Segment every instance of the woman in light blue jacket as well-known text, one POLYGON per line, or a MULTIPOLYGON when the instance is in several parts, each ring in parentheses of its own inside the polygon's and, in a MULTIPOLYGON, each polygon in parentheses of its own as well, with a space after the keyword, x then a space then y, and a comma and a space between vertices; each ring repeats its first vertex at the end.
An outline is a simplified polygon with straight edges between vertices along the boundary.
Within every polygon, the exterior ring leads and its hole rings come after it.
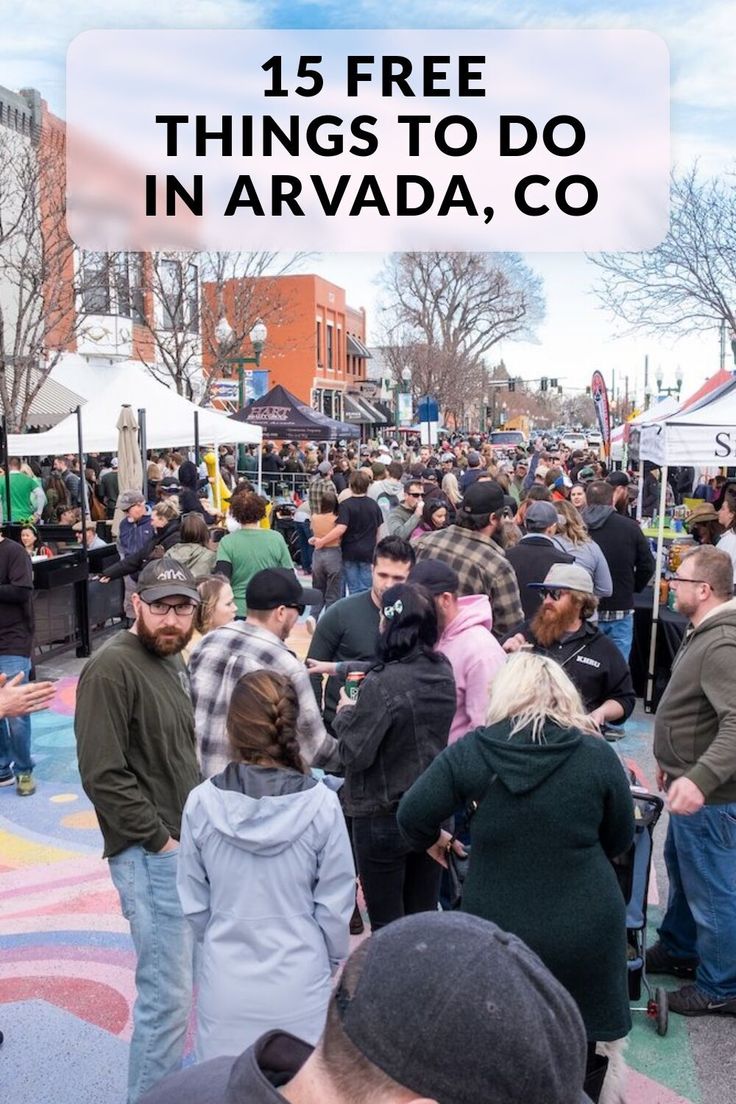
POLYGON ((322 1032, 334 972, 349 950, 349 922, 354 906, 355 871, 347 832, 337 794, 308 774, 300 756, 296 733, 298 698, 288 678, 261 669, 244 676, 236 684, 226 722, 234 760, 222 772, 192 790, 184 810, 178 866, 178 888, 182 907, 201 945, 198 974, 196 1054, 199 1061, 240 1053, 266 1031, 279 1028, 314 1044, 322 1032))

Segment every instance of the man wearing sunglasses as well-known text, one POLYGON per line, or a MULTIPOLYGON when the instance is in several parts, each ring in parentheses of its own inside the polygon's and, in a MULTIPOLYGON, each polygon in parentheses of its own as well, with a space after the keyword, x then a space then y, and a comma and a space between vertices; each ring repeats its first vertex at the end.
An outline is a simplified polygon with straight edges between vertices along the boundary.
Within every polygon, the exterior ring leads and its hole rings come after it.
POLYGON ((131 630, 120 632, 87 662, 78 684, 75 723, 79 766, 83 787, 94 805, 104 840, 104 853, 126 917, 129 921, 137 956, 137 993, 129 1058, 128 1101, 132 1104, 155 1083, 181 1065, 192 992, 192 932, 181 911, 176 885, 178 843, 184 802, 200 779, 194 734, 194 719, 185 664, 179 654, 191 638, 194 612, 200 600, 192 573, 184 565, 166 556, 143 567, 132 600, 135 620, 131 630))
POLYGON ((422 480, 413 479, 406 484, 403 502, 393 508, 388 515, 386 525, 388 535, 408 540, 416 527, 421 522, 424 503, 424 485, 422 480))
POLYGON ((543 582, 526 584, 540 592, 542 605, 532 619, 524 622, 519 632, 504 640, 503 647, 508 653, 527 647, 560 663, 578 690, 586 709, 598 723, 621 723, 633 712, 635 697, 629 667, 616 646, 590 620, 597 606, 592 579, 586 568, 573 564, 553 564, 543 582))

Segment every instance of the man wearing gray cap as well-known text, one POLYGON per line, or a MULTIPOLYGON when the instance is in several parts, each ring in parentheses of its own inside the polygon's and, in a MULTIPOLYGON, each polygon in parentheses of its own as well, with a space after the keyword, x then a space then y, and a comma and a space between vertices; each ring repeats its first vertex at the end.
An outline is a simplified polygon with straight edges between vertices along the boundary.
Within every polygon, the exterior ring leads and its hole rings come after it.
POLYGON ((574 563, 574 558, 557 546, 552 539, 557 532, 558 514, 554 504, 546 501, 531 501, 525 515, 526 532, 515 546, 508 549, 506 555, 516 574, 525 618, 531 620, 541 605, 540 593, 527 585, 544 579, 553 563, 574 563))
POLYGON ((633 712, 635 696, 628 665, 615 645, 590 619, 598 605, 589 571, 574 563, 552 565, 543 582, 529 582, 526 587, 538 590, 542 600, 540 608, 532 619, 525 621, 520 630, 502 643, 507 653, 531 646, 535 652, 553 659, 562 666, 578 690, 586 708, 598 723, 620 724, 633 712))
POLYGON ((329 1004, 324 1033, 315 1048, 282 1031, 270 1031, 237 1058, 218 1058, 175 1074, 146 1096, 142 1104, 355 1104, 359 1100, 392 1104, 590 1104, 582 1090, 586 1061, 585 1031, 575 1002, 522 940, 477 917, 459 912, 417 914, 395 921, 363 942, 350 957, 329 1004))
POLYGON ((329 461, 325 460, 318 465, 316 477, 310 483, 308 489, 309 512, 313 516, 320 512, 322 495, 328 493, 337 496, 338 492, 332 477, 333 467, 329 461))
POLYGON ((200 779, 188 676, 180 654, 192 635, 194 613, 200 599, 191 571, 177 561, 163 556, 142 569, 133 599, 135 622, 130 631, 120 632, 87 662, 77 688, 75 731, 81 782, 95 809, 104 840, 104 854, 130 926, 136 953, 136 1000, 129 1057, 128 1104, 133 1104, 163 1077, 181 1067, 192 992, 192 937, 181 909, 176 886, 178 843, 184 802, 200 779))

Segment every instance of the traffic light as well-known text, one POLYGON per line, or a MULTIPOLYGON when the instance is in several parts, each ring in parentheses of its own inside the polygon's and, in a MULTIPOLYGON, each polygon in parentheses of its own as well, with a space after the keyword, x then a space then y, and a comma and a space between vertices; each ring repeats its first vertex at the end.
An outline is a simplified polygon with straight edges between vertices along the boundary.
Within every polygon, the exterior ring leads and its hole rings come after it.
POLYGON ((558 387, 558 382, 557 378, 551 378, 549 382, 550 388, 554 389, 558 387))
POLYGON ((547 377, 542 377, 540 381, 540 385, 541 391, 546 392, 548 389, 548 381, 547 377))
POLYGON ((514 379, 510 379, 508 383, 508 391, 511 392, 515 392, 516 385, 516 381, 514 379))

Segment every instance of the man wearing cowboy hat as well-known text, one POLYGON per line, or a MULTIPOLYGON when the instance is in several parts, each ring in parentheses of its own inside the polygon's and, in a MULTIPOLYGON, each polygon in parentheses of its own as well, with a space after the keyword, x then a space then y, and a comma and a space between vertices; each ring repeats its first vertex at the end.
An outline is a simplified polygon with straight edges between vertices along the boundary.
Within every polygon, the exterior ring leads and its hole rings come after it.
POLYGON ((532 619, 525 621, 519 631, 505 640, 503 647, 509 653, 531 645, 534 652, 556 660, 564 669, 579 691, 585 707, 598 723, 621 724, 634 710, 635 696, 629 668, 618 649, 590 619, 598 606, 590 573, 578 564, 557 563, 551 566, 543 582, 526 584, 540 592, 542 599, 541 607, 532 619))

